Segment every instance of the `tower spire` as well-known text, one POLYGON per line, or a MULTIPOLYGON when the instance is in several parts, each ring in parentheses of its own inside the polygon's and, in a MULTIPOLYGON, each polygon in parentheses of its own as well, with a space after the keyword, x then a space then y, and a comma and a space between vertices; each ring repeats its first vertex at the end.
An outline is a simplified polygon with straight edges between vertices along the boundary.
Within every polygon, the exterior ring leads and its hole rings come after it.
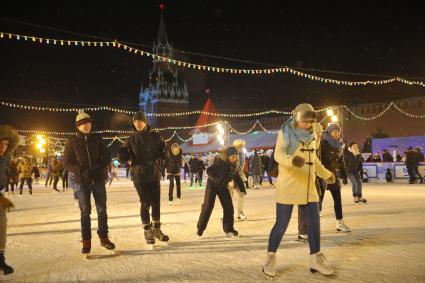
POLYGON ((160 7, 161 13, 159 29, 158 34, 158 39, 157 37, 158 43, 169 45, 168 44, 168 39, 165 22, 164 18, 164 14, 163 14, 165 7, 163 3, 161 3, 159 7, 160 7))

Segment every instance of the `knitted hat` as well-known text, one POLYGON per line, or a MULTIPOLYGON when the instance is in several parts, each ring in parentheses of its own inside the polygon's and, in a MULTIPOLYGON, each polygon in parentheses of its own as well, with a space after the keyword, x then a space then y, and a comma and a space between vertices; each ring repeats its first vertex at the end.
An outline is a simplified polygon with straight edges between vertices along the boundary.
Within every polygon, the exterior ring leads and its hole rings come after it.
POLYGON ((86 113, 82 110, 79 110, 76 119, 76 125, 77 127, 87 122, 92 122, 92 118, 86 113))
POLYGON ((331 134, 333 131, 338 130, 336 131, 341 131, 341 129, 339 125, 335 123, 330 123, 332 124, 329 124, 326 130, 328 134, 331 134))
POLYGON ((312 105, 307 103, 303 103, 296 106, 297 107, 293 110, 293 114, 296 121, 314 120, 317 119, 317 114, 312 105))
POLYGON ((229 156, 234 155, 238 155, 238 151, 235 147, 231 146, 227 148, 226 151, 226 155, 229 156))
POLYGON ((323 128, 320 123, 313 123, 312 125, 312 129, 314 133, 319 133, 323 131, 323 128))
POLYGON ((143 123, 147 123, 147 121, 146 114, 142 111, 140 111, 136 112, 133 116, 133 121, 139 120, 145 122, 143 123))

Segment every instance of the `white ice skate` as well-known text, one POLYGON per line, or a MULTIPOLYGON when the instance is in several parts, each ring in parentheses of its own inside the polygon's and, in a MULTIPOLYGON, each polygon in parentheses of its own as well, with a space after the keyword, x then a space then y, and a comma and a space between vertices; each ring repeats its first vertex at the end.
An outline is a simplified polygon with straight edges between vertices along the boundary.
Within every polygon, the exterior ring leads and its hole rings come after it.
POLYGON ((345 223, 343 219, 339 220, 337 220, 336 223, 336 228, 338 232, 342 232, 346 233, 351 232, 351 230, 345 223))
POLYGON ((318 272, 326 276, 333 275, 333 271, 332 268, 328 267, 326 263, 326 258, 323 253, 319 252, 318 253, 312 254, 310 260, 310 270, 313 274, 314 273, 318 272))
POLYGON ((168 203, 169 205, 173 205, 173 201, 169 201, 168 203))
POLYGON ((225 234, 227 238, 232 238, 237 237, 239 236, 238 231, 234 230, 233 231, 227 232, 225 234))
POLYGON ((276 257, 276 253, 274 252, 268 252, 267 255, 265 263, 262 268, 263 273, 271 277, 275 277, 275 273, 276 257))
POLYGON ((239 221, 243 221, 247 219, 247 218, 244 214, 240 214, 238 217, 238 218, 239 221))

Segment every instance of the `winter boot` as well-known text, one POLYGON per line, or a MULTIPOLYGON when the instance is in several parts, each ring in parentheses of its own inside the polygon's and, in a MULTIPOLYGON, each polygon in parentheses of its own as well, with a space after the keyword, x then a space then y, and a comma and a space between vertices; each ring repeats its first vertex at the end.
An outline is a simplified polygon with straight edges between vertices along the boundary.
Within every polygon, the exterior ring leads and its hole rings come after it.
POLYGON ((354 201, 357 205, 359 202, 359 197, 354 197, 354 201))
POLYGON ((365 198, 361 197, 359 197, 359 201, 366 204, 367 202, 367 200, 365 198))
POLYGON ((234 237, 238 237, 239 234, 237 233, 239 232, 233 229, 233 231, 227 232, 225 232, 226 237, 230 237, 228 238, 234 237))
POLYGON ((80 251, 84 254, 86 254, 90 253, 91 249, 91 240, 82 240, 83 246, 82 250, 80 251))
POLYGON ((99 236, 101 246, 109 250, 111 250, 115 249, 115 247, 114 243, 112 243, 109 239, 108 235, 105 237, 101 237, 99 236))
POLYGON ((336 223, 336 228, 338 232, 343 232, 348 233, 346 232, 351 232, 351 230, 345 223, 343 219, 339 220, 337 220, 336 223))
POLYGON ((263 273, 271 277, 274 277, 275 275, 276 256, 276 253, 274 252, 268 252, 267 255, 266 260, 264 264, 262 269, 263 273))
POLYGON ((313 273, 319 272, 320 273, 323 275, 330 276, 328 275, 333 275, 333 270, 329 267, 327 266, 326 261, 326 257, 320 252, 311 255, 310 260, 310 271, 313 273))
POLYGON ((5 258, 3 253, 1 253, 0 256, 0 270, 3 271, 4 275, 6 275, 10 274, 14 272, 14 269, 5 262, 5 258))
POLYGON ((155 244, 155 240, 152 229, 152 225, 150 224, 146 224, 148 225, 144 225, 144 233, 145 239, 147 244, 155 244))
POLYGON ((166 242, 169 240, 169 237, 162 232, 160 228, 161 224, 159 223, 161 222, 155 221, 152 224, 152 230, 153 236, 157 239, 161 241, 166 242))
POLYGON ((29 190, 30 195, 32 195, 32 190, 29 190))

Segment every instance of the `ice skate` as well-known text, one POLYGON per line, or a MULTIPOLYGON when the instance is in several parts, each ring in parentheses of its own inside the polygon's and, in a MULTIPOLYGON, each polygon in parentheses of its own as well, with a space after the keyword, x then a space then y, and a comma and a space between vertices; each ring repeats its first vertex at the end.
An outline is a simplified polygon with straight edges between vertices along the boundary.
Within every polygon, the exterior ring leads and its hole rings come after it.
POLYGON ((300 236, 299 234, 296 240, 297 241, 303 243, 308 243, 308 235, 305 235, 301 234, 300 236))
POLYGON ((81 241, 83 244, 83 248, 82 246, 81 253, 82 253, 84 257, 88 259, 90 255, 91 249, 91 240, 83 240, 81 241))
POLYGON ((248 219, 247 218, 244 214, 240 214, 238 217, 239 222, 240 221, 244 221, 248 219))
POLYGON ((228 238, 232 238, 237 237, 239 236, 238 231, 234 230, 233 231, 227 232, 225 232, 226 237, 228 238))
POLYGON ((104 237, 99 237, 100 241, 100 243, 101 247, 102 247, 109 251, 113 254, 115 254, 115 244, 110 241, 108 236, 104 237))
POLYGON ((169 241, 169 237, 162 232, 160 228, 161 225, 160 222, 153 222, 152 225, 152 232, 153 236, 161 242, 167 242, 169 241))
POLYGON ((268 252, 267 255, 265 263, 262 268, 262 272, 268 276, 273 277, 271 278, 275 277, 275 273, 276 257, 276 253, 274 252, 268 252))
POLYGON ((359 202, 366 204, 367 204, 367 200, 365 198, 361 197, 359 197, 359 202))
POLYGON ((12 274, 14 271, 14 269, 5 262, 5 259, 4 254, 0 254, 0 271, 2 271, 5 276, 12 274))
POLYGON ((354 197, 354 201, 357 205, 359 202, 359 198, 358 197, 354 197))
POLYGON ((337 220, 336 223, 336 228, 338 232, 342 232, 346 233, 351 232, 351 229, 345 224, 344 220, 340 219, 342 220, 337 220))
POLYGON ((333 275, 333 271, 332 268, 328 267, 326 263, 326 257, 320 252, 311 255, 310 262, 310 271, 313 273, 319 272, 321 274, 326 276, 333 275))

